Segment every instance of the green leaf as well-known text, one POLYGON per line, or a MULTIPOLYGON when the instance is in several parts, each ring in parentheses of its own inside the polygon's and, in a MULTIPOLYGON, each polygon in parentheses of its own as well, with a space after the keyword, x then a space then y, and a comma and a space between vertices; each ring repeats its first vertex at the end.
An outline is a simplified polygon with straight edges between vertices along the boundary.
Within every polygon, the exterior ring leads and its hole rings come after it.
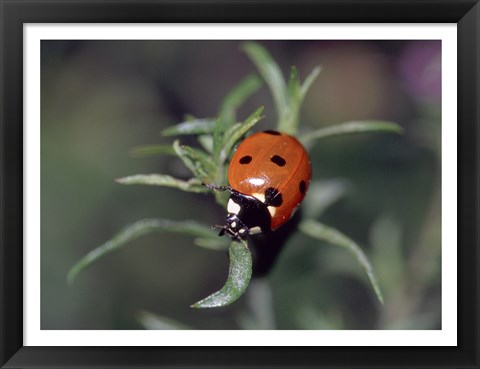
POLYGON ((323 179, 319 181, 311 181, 309 185, 307 197, 302 206, 302 216, 310 218, 319 218, 324 212, 327 209, 346 194, 350 188, 347 182, 343 180, 335 179, 329 180, 323 179))
POLYGON ((301 222, 299 226, 301 231, 307 235, 313 238, 331 243, 331 244, 345 248, 351 252, 356 258, 358 262, 363 268, 369 280, 380 303, 384 302, 382 293, 372 266, 362 249, 351 239, 337 230, 320 223, 313 220, 306 220, 301 222))
POLYGON ((241 81, 237 86, 233 88, 223 100, 218 119, 217 120, 213 132, 213 148, 212 150, 214 158, 216 158, 220 166, 224 162, 220 158, 220 156, 223 146, 224 141, 228 134, 228 130, 236 121, 236 111, 244 102, 252 94, 258 90, 262 83, 258 76, 254 75, 250 75, 241 81))
POLYGON ((204 299, 199 301, 191 306, 195 308, 209 308, 227 306, 235 301, 244 294, 250 282, 252 270, 252 258, 250 252, 244 243, 233 241, 230 245, 229 253, 230 255, 230 259, 229 274, 226 282, 222 289, 216 292, 204 299))
POLYGON ((145 329, 150 330, 191 330, 192 328, 184 324, 170 318, 165 317, 157 315, 147 311, 141 310, 136 315, 137 320, 145 329))
POLYGON ((163 219, 145 219, 136 222, 128 226, 116 235, 110 240, 91 251, 75 264, 68 273, 67 278, 68 283, 72 284, 77 275, 83 270, 106 255, 121 248, 131 241, 143 235, 156 231, 172 232, 190 235, 195 237, 210 238, 218 237, 212 232, 210 227, 193 221, 183 221, 179 222, 163 219))
POLYGON ((213 153, 213 137, 210 135, 206 135, 200 135, 197 137, 198 141, 205 150, 209 153, 213 153))
POLYGON ((291 66, 290 77, 288 86, 289 98, 296 102, 301 101, 302 97, 302 93, 301 89, 300 82, 298 75, 298 71, 296 67, 295 66, 291 66))
POLYGON ((278 130, 284 132, 294 135, 296 135, 300 118, 300 110, 307 92, 313 82, 319 74, 321 69, 318 67, 313 70, 301 86, 297 70, 293 65, 291 70, 288 94, 288 106, 285 110, 283 115, 280 119, 278 125, 278 130))
POLYGON ((194 244, 198 246, 206 249, 223 251, 227 251, 228 249, 228 245, 227 238, 217 237, 215 238, 196 238, 193 240, 194 244))
POLYGON ((210 134, 214 131, 215 123, 216 119, 208 118, 206 119, 194 119, 184 122, 178 124, 165 129, 160 133, 164 136, 187 135, 210 134))
POLYGON ((308 91, 313 83, 320 73, 322 69, 319 65, 312 70, 312 71, 307 77, 301 87, 301 94, 302 102, 305 97, 308 91))
POLYGON ((136 147, 132 148, 129 153, 133 157, 139 157, 137 158, 146 157, 160 155, 164 154, 171 155, 176 155, 176 154, 171 145, 143 145, 136 147))
POLYGON ((188 169, 190 169, 195 176, 202 181, 209 181, 213 176, 216 170, 216 167, 209 155, 202 151, 185 145, 180 145, 178 140, 174 140, 173 147, 174 150, 183 162, 188 169))
POLYGON ((248 42, 244 44, 243 49, 254 63, 269 87, 273 98, 278 118, 277 130, 295 135, 298 127, 300 107, 308 90, 318 75, 321 69, 318 67, 313 70, 301 86, 296 67, 292 66, 290 72, 290 79, 287 87, 283 76, 278 66, 265 48, 259 44, 254 42, 248 42))
POLYGON ((236 112, 238 108, 242 106, 247 99, 261 87, 262 83, 261 79, 256 75, 250 75, 245 77, 242 81, 231 90, 223 100, 220 111, 220 117, 224 127, 229 127, 236 122, 236 112))
POLYGON ((218 163, 219 159, 220 153, 224 139, 225 133, 225 128, 222 124, 222 121, 220 117, 219 117, 216 122, 215 128, 213 134, 213 156, 217 161, 218 163))
POLYGON ((280 119, 284 114, 285 109, 288 107, 288 99, 286 83, 280 69, 265 48, 259 44, 254 42, 246 42, 243 46, 244 50, 256 66, 265 81, 269 87, 273 97, 277 114, 280 119))
POLYGON ((354 121, 326 127, 307 133, 300 137, 300 142, 305 143, 316 139, 339 135, 354 134, 367 132, 390 133, 395 133, 399 134, 403 133, 403 128, 396 123, 384 121, 354 121))
POLYGON ((263 118, 262 113, 265 107, 261 106, 253 113, 242 123, 238 123, 232 126, 225 134, 224 140, 220 154, 220 162, 224 163, 227 158, 228 158, 231 151, 236 142, 246 133, 259 121, 263 118))
POLYGON ((199 193, 208 192, 208 189, 202 185, 200 181, 196 179, 192 179, 188 181, 181 180, 173 177, 169 175, 161 174, 139 174, 116 179, 118 183, 126 185, 149 185, 171 187, 179 189, 184 191, 189 192, 199 193))

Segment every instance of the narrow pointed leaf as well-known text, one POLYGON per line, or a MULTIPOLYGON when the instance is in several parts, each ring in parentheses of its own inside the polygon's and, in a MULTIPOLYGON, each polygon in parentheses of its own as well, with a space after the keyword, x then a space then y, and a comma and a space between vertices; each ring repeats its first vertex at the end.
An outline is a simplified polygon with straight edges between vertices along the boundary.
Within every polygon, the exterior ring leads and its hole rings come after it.
POLYGON ((254 42, 248 42, 243 45, 243 49, 253 62, 268 85, 272 94, 277 113, 279 117, 282 117, 288 104, 287 89, 285 81, 280 69, 276 63, 265 48, 259 44, 254 42))
POLYGON ((183 162, 187 168, 191 170, 191 171, 195 176, 203 181, 205 180, 208 182, 212 175, 216 170, 215 165, 211 159, 206 153, 188 146, 184 145, 180 145, 178 140, 175 140, 173 144, 173 149, 183 162))
MULTIPOLYGON (((228 249, 228 242, 225 238, 219 237, 218 236, 215 238, 195 238, 193 242, 196 245, 206 249, 225 251, 229 250, 228 249)), ((218 234, 212 231, 216 236, 218 234)))
POLYGON ((301 87, 301 93, 302 99, 304 99, 308 91, 313 83, 320 73, 322 69, 319 65, 317 67, 313 69, 311 73, 308 75, 303 84, 301 87))
POLYGON ((331 244, 345 248, 351 252, 355 257, 364 270, 369 280, 380 303, 384 302, 382 293, 372 266, 368 258, 358 244, 342 233, 335 229, 318 222, 311 220, 306 220, 300 223, 300 230, 307 235, 313 238, 331 243, 331 244))
POLYGON ((70 270, 67 277, 68 283, 71 284, 79 273, 87 267, 106 255, 121 248, 131 241, 143 235, 157 231, 171 232, 191 235, 195 237, 211 238, 215 238, 216 234, 211 231, 210 227, 193 221, 182 221, 178 222, 164 219, 145 219, 136 222, 128 226, 121 231, 110 240, 91 251, 75 264, 70 270))
POLYGON ((208 134, 212 133, 214 129, 215 125, 215 119, 208 118, 206 119, 194 119, 184 122, 178 124, 165 129, 160 133, 164 136, 187 135, 208 134))
POLYGON ((220 153, 220 157, 221 163, 225 162, 229 155, 233 147, 238 140, 246 133, 259 121, 263 118, 262 114, 264 107, 262 106, 253 113, 242 123, 238 123, 233 126, 225 133, 225 137, 222 149, 220 153))
POLYGON ((383 121, 353 121, 327 127, 325 127, 305 134, 299 139, 304 143, 317 139, 333 136, 368 132, 389 133, 395 133, 399 134, 403 133, 402 127, 395 123, 383 121))
POLYGON ((143 145, 136 147, 132 148, 129 152, 130 156, 139 158, 146 157, 155 156, 164 154, 171 155, 176 155, 171 145, 143 145))
POLYGON ((214 128, 213 135, 213 156, 218 162, 222 146, 224 139, 226 127, 223 126, 221 118, 219 117, 216 121, 215 130, 214 128))
POLYGON ((191 330, 192 328, 188 326, 173 319, 162 316, 157 315, 147 311, 141 310, 136 315, 136 319, 143 327, 148 330, 191 330))
POLYGON ((298 75, 298 71, 296 67, 292 65, 290 73, 290 77, 288 86, 289 98, 292 102, 292 100, 296 102, 301 101, 302 95, 300 83, 298 75))
POLYGON ((313 82, 320 72, 320 68, 318 67, 313 70, 307 78, 303 85, 300 84, 300 80, 298 76, 298 70, 292 65, 290 77, 288 95, 288 104, 278 122, 278 130, 292 135, 296 135, 298 130, 298 126, 300 119, 300 110, 307 92, 313 82))
POLYGON ((197 137, 198 141, 201 145, 208 153, 212 154, 213 152, 213 137, 210 135, 206 135, 208 134, 204 135, 200 135, 197 137))
POLYGON ((204 299, 192 305, 195 308, 209 308, 226 306, 232 303, 242 296, 248 287, 251 278, 252 268, 252 259, 251 254, 246 245, 240 242, 232 242, 229 249, 230 259, 229 275, 225 284, 222 289, 216 292, 204 299))
POLYGON ((146 185, 161 186, 177 188, 184 191, 189 192, 199 193, 208 192, 208 189, 202 185, 200 181, 193 179, 186 181, 175 178, 169 175, 161 174, 138 174, 117 179, 116 181, 121 184, 128 185, 146 185))
POLYGON ((220 117, 222 122, 226 128, 230 127, 234 123, 236 122, 236 112, 251 95, 257 91, 261 87, 262 83, 261 79, 256 75, 250 75, 245 78, 236 86, 230 91, 224 99, 220 111, 220 117))

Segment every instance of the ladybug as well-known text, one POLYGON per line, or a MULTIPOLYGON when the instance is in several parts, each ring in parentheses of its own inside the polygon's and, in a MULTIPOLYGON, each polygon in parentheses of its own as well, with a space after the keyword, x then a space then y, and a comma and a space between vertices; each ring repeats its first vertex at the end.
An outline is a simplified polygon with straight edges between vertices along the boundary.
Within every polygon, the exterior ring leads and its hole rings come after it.
POLYGON ((308 154, 300 142, 295 138, 287 134, 272 130, 268 130, 250 135, 238 147, 231 160, 228 171, 228 179, 230 186, 219 186, 207 185, 210 189, 219 190, 228 190, 231 194, 227 204, 227 210, 226 225, 216 225, 211 228, 222 228, 220 236, 227 234, 234 240, 243 240, 250 234, 254 234, 276 230, 288 221, 304 198, 308 188, 311 177, 311 167, 308 154))

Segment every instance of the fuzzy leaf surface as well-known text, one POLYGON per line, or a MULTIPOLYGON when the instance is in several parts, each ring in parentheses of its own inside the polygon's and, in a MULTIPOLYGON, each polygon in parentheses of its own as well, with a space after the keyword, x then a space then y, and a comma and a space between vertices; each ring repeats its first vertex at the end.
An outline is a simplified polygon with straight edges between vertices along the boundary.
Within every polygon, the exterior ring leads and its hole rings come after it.
POLYGON ((116 180, 118 183, 126 185, 149 185, 171 187, 179 189, 188 192, 201 193, 209 191, 202 185, 200 181, 193 179, 186 181, 173 177, 169 175, 161 174, 138 174, 134 175, 120 178, 116 180))
POLYGON ((250 282, 252 271, 252 256, 246 245, 241 242, 235 242, 235 241, 230 244, 229 252, 230 260, 229 272, 227 280, 224 286, 218 291, 192 305, 195 308, 209 308, 226 306, 234 302, 244 294, 250 282))
POLYGON ((143 219, 132 224, 126 227, 111 239, 88 253, 73 266, 68 273, 67 280, 69 284, 73 283, 77 275, 83 270, 97 261, 104 256, 114 251, 118 250, 133 240, 143 235, 157 231, 178 233, 190 235, 195 237, 210 238, 217 238, 216 234, 212 232, 210 227, 193 221, 174 221, 163 219, 143 219))
POLYGON ((402 127, 395 123, 383 121, 354 121, 321 128, 307 133, 300 137, 300 141, 303 143, 322 138, 339 135, 362 133, 368 132, 389 133, 395 133, 399 134, 403 133, 402 127))
POLYGON ((271 91, 278 116, 281 117, 284 115, 284 111, 288 105, 288 100, 287 87, 283 76, 280 69, 276 63, 265 48, 259 44, 254 42, 248 42, 243 45, 244 50, 256 66, 271 91))
POLYGON ((130 156, 140 158, 161 155, 165 154, 170 155, 176 155, 171 145, 143 145, 132 148, 129 152, 130 156))
POLYGON ((147 311, 141 310, 136 314, 136 318, 138 322, 142 325, 144 329, 151 330, 191 330, 192 328, 188 326, 173 319, 162 316, 157 315, 147 311))
POLYGON ((223 100, 220 111, 220 116, 221 120, 225 127, 229 127, 236 122, 236 111, 243 105, 245 101, 261 87, 262 83, 261 79, 256 75, 249 75, 243 79, 240 83, 231 90, 223 100))
POLYGON ((164 136, 188 135, 209 134, 213 132, 215 125, 215 119, 194 119, 184 122, 180 123, 176 125, 165 128, 161 133, 164 136))
POLYGON ((232 149, 236 142, 245 134, 259 121, 263 118, 262 114, 264 107, 262 106, 253 113, 242 123, 238 123, 234 125, 225 133, 225 137, 222 149, 220 153, 220 157, 221 163, 225 162, 229 156, 232 149))
POLYGON ((301 222, 299 227, 302 232, 311 237, 323 241, 325 241, 333 245, 345 248, 353 254, 364 270, 366 274, 378 300, 383 304, 383 296, 378 281, 371 264, 368 258, 363 251, 360 246, 348 237, 339 231, 333 228, 312 220, 306 220, 301 222))
POLYGON ((209 182, 209 180, 212 175, 216 170, 215 165, 209 156, 204 152, 200 150, 184 145, 180 145, 178 140, 175 140, 173 144, 173 148, 178 156, 183 162, 188 169, 194 174, 196 178, 209 182))

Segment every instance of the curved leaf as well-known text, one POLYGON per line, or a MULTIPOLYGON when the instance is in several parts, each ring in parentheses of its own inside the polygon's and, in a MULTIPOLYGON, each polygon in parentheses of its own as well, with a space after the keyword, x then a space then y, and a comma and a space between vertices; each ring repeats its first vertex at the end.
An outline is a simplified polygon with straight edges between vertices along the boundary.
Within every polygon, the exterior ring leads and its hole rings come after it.
POLYGON ((212 231, 210 227, 193 221, 184 221, 180 222, 163 219, 145 219, 136 222, 130 225, 125 228, 110 240, 91 251, 75 264, 68 273, 67 278, 68 283, 72 284, 77 275, 84 269, 92 264, 102 257, 113 251, 118 250, 129 242, 143 235, 156 231, 162 231, 179 233, 192 235, 196 237, 209 238, 218 238, 212 231))
POLYGON ((262 83, 261 79, 256 75, 250 75, 245 78, 231 90, 223 100, 213 133, 212 150, 215 158, 220 158, 220 153, 227 136, 226 132, 236 121, 236 112, 246 99, 259 89, 262 83))
POLYGON ((227 95, 223 100, 220 111, 220 116, 221 120, 225 127, 231 126, 236 120, 236 116, 235 114, 239 107, 241 107, 245 100, 258 90, 261 87, 262 83, 261 79, 256 75, 253 74, 246 77, 230 91, 227 95))
POLYGON ((223 146, 220 152, 220 162, 223 163, 228 157, 233 147, 238 140, 246 133, 259 121, 263 118, 262 113, 265 107, 261 106, 253 113, 242 123, 238 123, 234 125, 229 129, 225 133, 224 139, 223 146))
POLYGON ((300 137, 300 141, 303 143, 313 140, 338 135, 352 134, 359 133, 368 132, 391 133, 403 133, 403 128, 396 123, 383 121, 353 121, 326 127, 307 133, 300 137))
POLYGON ((384 302, 382 293, 372 266, 362 249, 352 240, 337 230, 315 221, 311 220, 302 221, 299 226, 302 232, 311 237, 320 240, 325 241, 337 246, 343 247, 350 251, 356 258, 359 263, 363 268, 369 280, 380 303, 384 302))
POLYGON ((307 92, 314 81, 321 71, 321 67, 316 67, 307 77, 302 86, 301 84, 296 66, 291 66, 290 77, 288 87, 288 104, 278 122, 278 130, 284 132, 294 135, 297 133, 300 116, 299 112, 307 92))
POLYGON ((209 308, 227 306, 235 301, 244 294, 250 282, 252 271, 252 259, 251 254, 245 244, 235 241, 231 243, 229 251, 230 259, 229 274, 226 282, 222 289, 203 299, 192 305, 193 308, 209 308))
POLYGON ((198 149, 193 148, 189 146, 184 145, 180 145, 178 140, 175 140, 173 144, 173 148, 176 153, 186 166, 195 176, 203 181, 209 181, 214 175, 216 171, 216 167, 212 160, 208 154, 198 149))
POLYGON ((194 119, 184 122, 180 123, 176 125, 165 128, 161 133, 164 136, 186 135, 207 134, 212 133, 215 126, 216 120, 207 118, 208 119, 194 119))
POLYGON ((205 135, 201 135, 197 136, 197 139, 201 146, 209 153, 213 153, 213 139, 212 135, 206 134, 205 135))
POLYGON ((171 145, 143 145, 132 148, 129 152, 130 156, 139 158, 160 155, 164 154, 171 155, 176 155, 176 154, 171 145))
POLYGON ((209 191, 201 183, 201 182, 194 179, 187 181, 181 180, 173 177, 169 175, 161 174, 139 174, 120 178, 116 179, 116 182, 126 185, 150 185, 170 187, 177 188, 184 191, 188 192, 201 193, 209 191))
POLYGON ((301 87, 301 96, 302 100, 305 98, 306 94, 315 80, 323 69, 319 66, 316 66, 307 77, 301 87))
POLYGON ((144 329, 151 330, 191 330, 192 328, 182 323, 170 318, 164 316, 160 316, 144 310, 140 310, 136 315, 137 321, 142 325, 144 329))
POLYGON ((243 45, 243 49, 253 62, 268 85, 272 94, 278 117, 282 117, 284 115, 284 111, 288 108, 288 100, 287 87, 283 76, 279 67, 265 48, 259 44, 254 42, 247 42, 243 45))
POLYGON ((203 248, 207 249, 223 251, 227 251, 228 249, 228 243, 227 243, 225 238, 219 237, 214 238, 204 238, 198 237, 193 240, 194 244, 203 248))
POLYGON ((302 97, 301 88, 300 82, 298 74, 298 70, 295 66, 291 66, 290 72, 290 76, 288 84, 288 95, 290 99, 291 100, 292 100, 296 103, 301 100, 302 97))

